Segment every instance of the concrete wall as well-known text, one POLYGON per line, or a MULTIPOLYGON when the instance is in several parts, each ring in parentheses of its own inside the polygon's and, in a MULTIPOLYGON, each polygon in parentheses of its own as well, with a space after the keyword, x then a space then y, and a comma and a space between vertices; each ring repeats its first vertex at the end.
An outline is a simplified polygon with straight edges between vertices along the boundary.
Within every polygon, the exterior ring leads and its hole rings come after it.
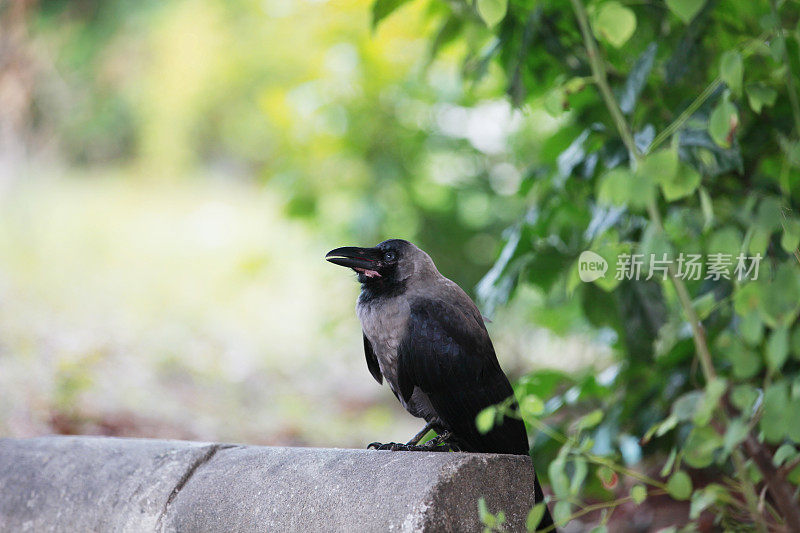
POLYGON ((368 532, 395 531, 480 531, 477 509, 477 498, 485 496, 490 512, 505 511, 510 531, 524 531, 524 519, 533 502, 533 468, 528 458, 508 455, 237 446, 225 444, 90 437, 44 437, 32 439, 0 439, 0 531, 60 532, 93 531, 147 532, 151 531, 368 532))

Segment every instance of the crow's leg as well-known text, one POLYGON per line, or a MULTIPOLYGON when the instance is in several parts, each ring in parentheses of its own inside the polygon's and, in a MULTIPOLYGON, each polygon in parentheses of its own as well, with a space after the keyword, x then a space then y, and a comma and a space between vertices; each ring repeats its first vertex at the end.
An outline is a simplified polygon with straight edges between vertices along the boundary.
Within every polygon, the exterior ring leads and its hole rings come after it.
POLYGON ((434 438, 426 442, 424 446, 430 446, 438 449, 442 449, 448 451, 461 451, 461 448, 458 443, 458 438, 449 431, 445 430, 434 438))
POLYGON ((435 430, 437 434, 441 434, 443 431, 443 429, 439 423, 435 422, 428 422, 423 428, 423 429, 419 432, 407 442, 407 445, 413 446, 418 444, 421 439, 431 430, 435 430))

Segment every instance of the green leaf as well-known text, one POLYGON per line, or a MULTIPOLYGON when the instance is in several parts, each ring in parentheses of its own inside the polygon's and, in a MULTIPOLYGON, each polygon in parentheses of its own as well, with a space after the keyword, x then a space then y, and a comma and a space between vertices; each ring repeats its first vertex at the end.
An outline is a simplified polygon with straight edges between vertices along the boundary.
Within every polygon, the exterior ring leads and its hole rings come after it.
POLYGON ((789 350, 789 333, 788 328, 782 326, 773 331, 768 340, 766 347, 766 355, 767 367, 773 372, 779 371, 783 366, 788 356, 789 350))
POLYGON ((787 480, 791 483, 795 485, 795 486, 800 485, 800 465, 791 470, 787 476, 787 480))
POLYGON ((736 227, 732 226, 726 226, 713 233, 710 239, 707 248, 708 254, 723 254, 730 255, 731 265, 728 273, 732 276, 735 265, 733 262, 742 247, 743 241, 742 235, 736 227))
POLYGON ((378 26, 380 22, 404 4, 410 0, 375 0, 372 6, 372 24, 373 30, 378 26))
POLYGON ((601 422, 603 418, 603 410, 597 409, 582 417, 579 421, 577 425, 578 431, 591 428, 595 426, 601 422))
POLYGON ((619 479, 618 474, 605 465, 598 467, 596 474, 604 488, 608 490, 612 490, 618 485, 619 479))
POLYGON ((669 353, 680 340, 682 340, 682 332, 683 324, 674 320, 670 320, 663 324, 658 331, 658 335, 653 345, 655 355, 659 358, 669 353))
POLYGON ((520 408, 523 414, 534 417, 541 415, 544 411, 545 406, 542 400, 537 395, 529 394, 523 397, 520 403, 520 408))
POLYGON ((733 141, 735 132, 738 127, 738 115, 735 107, 728 99, 724 99, 715 106, 709 120, 709 133, 715 143, 724 148, 729 148, 733 141))
POLYGON ((770 107, 774 105, 777 97, 777 91, 774 89, 762 83, 756 83, 758 84, 748 85, 746 89, 749 104, 753 111, 760 114, 764 106, 770 107))
POLYGON ((781 247, 788 253, 792 253, 797 249, 800 244, 800 221, 793 219, 786 221, 781 240, 781 247))
POLYGON ((716 303, 714 292, 708 292, 703 295, 696 298, 692 302, 692 304, 695 309, 699 319, 702 320, 706 319, 712 312, 716 303))
POLYGON ((637 23, 635 15, 632 10, 615 0, 602 3, 592 16, 592 27, 596 36, 601 39, 607 42, 616 48, 620 48, 628 41, 635 31, 637 23))
POLYGON ((477 0, 476 8, 479 14, 489 28, 491 28, 504 19, 507 11, 507 0, 477 0))
POLYGON ((762 416, 759 422, 759 426, 764 435, 765 440, 770 443, 777 443, 781 441, 786 433, 785 417, 784 416, 789 406, 789 401, 787 387, 785 382, 779 382, 771 385, 767 388, 764 395, 762 416))
POLYGON ((704 468, 708 466, 713 462, 714 454, 723 444, 721 436, 712 428, 707 426, 705 427, 695 427, 690 433, 684 446, 684 453, 683 458, 686 464, 694 468, 704 468))
POLYGON ((673 148, 666 148, 648 155, 642 160, 640 165, 636 172, 639 176, 643 175, 648 177, 659 184, 669 183, 673 181, 678 172, 679 163, 677 150, 673 148))
POLYGON ((734 406, 745 414, 749 414, 751 411, 754 403, 759 395, 755 388, 747 384, 743 384, 734 387, 731 393, 731 400, 734 406))
POLYGON ((645 486, 640 484, 636 484, 631 488, 630 495, 634 502, 638 505, 645 501, 647 495, 647 491, 645 486))
POLYGON ((753 312, 748 313, 741 319, 739 327, 742 337, 747 344, 751 346, 757 346, 762 341, 764 328, 760 316, 758 312, 753 311, 753 312))
POLYGON ((720 399, 726 391, 727 385, 726 380, 719 378, 715 378, 707 384, 702 398, 692 418, 694 422, 697 426, 704 426, 708 424, 718 404, 720 399))
POLYGON ((704 221, 703 231, 704 231, 711 227, 713 223, 714 217, 713 204, 709 194, 704 187, 699 187, 699 193, 704 221))
POLYGON ((765 197, 759 204, 756 216, 756 223, 759 227, 771 232, 780 227, 782 219, 781 216, 781 205, 779 201, 772 197, 765 197))
POLYGON ((746 438, 748 431, 748 425, 740 418, 735 418, 729 424, 723 437, 723 448, 726 454, 730 454, 733 449, 746 438))
POLYGON ((663 466, 660 472, 660 476, 664 477, 668 475, 671 470, 673 465, 674 465, 677 454, 677 449, 673 446, 667 460, 663 466))
POLYGON ((800 141, 792 141, 782 136, 778 136, 779 144, 787 159, 792 166, 796 167, 800 167, 800 141))
POLYGON ((491 528, 495 526, 497 522, 496 517, 489 511, 484 497, 480 497, 478 501, 478 506, 479 518, 483 524, 491 528))
POLYGON ((773 464, 775 467, 779 467, 783 465, 786 461, 793 458, 797 456, 797 452, 794 446, 790 444, 782 444, 776 451, 773 457, 773 464))
POLYGON ((795 443, 800 443, 800 398, 795 398, 791 400, 789 408, 786 414, 787 418, 786 424, 787 430, 787 437, 795 443))
POLYGON ((704 395, 702 391, 691 391, 682 395, 673 403, 671 413, 680 421, 688 421, 693 417, 704 395))
POLYGON ((711 484, 701 490, 694 492, 691 499, 690 512, 689 517, 693 520, 697 519, 703 511, 716 502, 721 491, 722 492, 726 492, 719 485, 711 484))
POLYGON ((533 506, 529 512, 526 519, 526 528, 528 532, 534 532, 537 528, 543 518, 546 506, 545 502, 540 502, 533 506))
POLYGON ((686 24, 689 24, 701 9, 705 3, 705 0, 666 0, 667 7, 686 24))
POLYGON ((784 263, 779 266, 773 280, 764 287, 762 296, 758 301, 758 307, 766 324, 774 329, 780 325, 788 325, 792 324, 800 308, 800 272, 795 265, 784 263))
POLYGON ((572 511, 571 505, 568 501, 564 500, 559 500, 555 505, 553 509, 553 518, 556 523, 562 526, 567 524, 572 511))
POLYGON ((604 259, 610 267, 606 275, 597 279, 592 282, 604 291, 609 292, 613 291, 622 281, 615 276, 614 268, 617 262, 617 258, 622 254, 631 252, 629 243, 610 242, 607 240, 601 240, 597 248, 592 250, 604 259))
POLYGON ((606 205, 623 206, 627 206, 630 199, 630 192, 633 186, 634 176, 627 168, 617 167, 599 178, 597 196, 600 203, 606 205))
POLYGON ((782 62, 785 51, 786 45, 783 35, 779 34, 772 38, 769 44, 770 52, 774 61, 778 63, 782 62))
POLYGON ((660 423, 656 432, 656 437, 661 437, 672 429, 677 425, 679 421, 678 417, 674 415, 669 415, 664 421, 660 423))
POLYGON ((677 500, 686 500, 691 496, 692 490, 692 483, 690 478, 686 472, 682 471, 676 471, 670 478, 667 484, 667 490, 671 497, 677 500))
POLYGON ((548 114, 555 118, 560 117, 568 107, 568 103, 566 99, 566 95, 563 87, 559 86, 548 92, 544 100, 544 107, 548 114))
POLYGON ((496 414, 496 406, 489 406, 478 413, 476 417, 476 427, 481 434, 491 431, 492 427, 494 426, 496 414))
POLYGON ((736 378, 741 379, 746 379, 752 377, 761 369, 762 359, 757 353, 738 342, 730 346, 726 352, 727 358, 733 363, 733 373, 736 378))
POLYGON ((564 461, 561 457, 551 461, 548 467, 548 473, 550 480, 551 488, 556 496, 559 498, 567 498, 570 496, 569 487, 569 480, 566 473, 564 461))
POLYGON ((570 484, 570 494, 577 496, 581 493, 581 489, 584 481, 588 473, 588 468, 586 460, 580 457, 573 460, 574 472, 570 484))
POLYGON ((765 253, 771 237, 771 232, 757 226, 753 230, 750 239, 748 250, 751 255, 761 254, 763 256, 765 253))
POLYGON ((693 167, 686 165, 681 165, 679 171, 670 182, 662 183, 661 188, 664 196, 667 201, 674 201, 692 195, 701 183, 701 175, 693 167))
POLYGON ((743 71, 744 67, 742 57, 737 51, 729 50, 722 54, 720 65, 720 77, 728 86, 734 94, 738 96, 741 94, 743 78, 743 71))
POLYGON ((649 44, 645 50, 637 59, 629 74, 619 98, 619 105, 622 112, 629 115, 633 110, 639 95, 644 87, 648 77, 652 69, 658 45, 654 42, 649 44))

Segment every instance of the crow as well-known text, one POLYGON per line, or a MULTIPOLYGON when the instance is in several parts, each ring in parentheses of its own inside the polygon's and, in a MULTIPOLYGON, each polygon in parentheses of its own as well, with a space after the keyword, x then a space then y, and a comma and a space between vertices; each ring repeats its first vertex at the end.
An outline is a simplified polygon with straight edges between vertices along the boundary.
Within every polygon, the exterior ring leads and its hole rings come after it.
MULTIPOLYGON (((487 407, 505 402, 514 412, 517 406, 512 388, 499 364, 482 316, 475 304, 457 284, 440 274, 430 256, 412 243, 399 239, 389 239, 372 248, 342 247, 330 251, 325 257, 329 262, 354 269, 362 288, 355 308, 362 326, 364 350, 369 371, 379 385, 385 379, 395 396, 409 413, 426 421, 425 427, 406 444, 390 443, 371 443, 369 448, 416 451, 449 450, 528 455, 530 450, 525 426, 520 418, 505 416, 486 433, 478 431, 475 417, 487 407), (432 429, 439 435, 421 447, 418 442, 432 429)), ((534 496, 537 503, 545 500, 539 481, 534 475, 534 496)), ((554 524, 547 509, 539 527, 546 528, 554 524)))

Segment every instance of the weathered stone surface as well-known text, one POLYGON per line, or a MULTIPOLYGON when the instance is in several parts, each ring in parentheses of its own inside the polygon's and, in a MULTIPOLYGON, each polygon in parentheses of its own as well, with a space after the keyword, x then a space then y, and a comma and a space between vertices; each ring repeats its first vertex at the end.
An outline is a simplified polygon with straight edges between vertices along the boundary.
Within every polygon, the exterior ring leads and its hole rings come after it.
POLYGON ((532 470, 529 459, 511 456, 455 453, 392 452, 382 451, 286 448, 241 448, 221 451, 193 475, 170 506, 164 521, 168 531, 226 530, 249 531, 340 531, 344 532, 407 531, 480 531, 476 502, 480 496, 485 496, 491 511, 503 510, 516 519, 518 528, 532 504, 532 470))
POLYGON ((97 531, 153 531, 165 509, 169 496, 189 471, 217 449, 213 444, 87 437, 45 437, 29 439, 0 439, 0 531, 58 532, 97 531))
POLYGON ((234 446, 184 442, 80 437, 50 437, 33 439, 0 439, 0 531, 299 531, 305 532, 448 531, 480 531, 476 501, 483 495, 491 512, 505 511, 510 531, 524 530, 524 519, 533 502, 533 469, 528 458, 503 455, 234 446))

